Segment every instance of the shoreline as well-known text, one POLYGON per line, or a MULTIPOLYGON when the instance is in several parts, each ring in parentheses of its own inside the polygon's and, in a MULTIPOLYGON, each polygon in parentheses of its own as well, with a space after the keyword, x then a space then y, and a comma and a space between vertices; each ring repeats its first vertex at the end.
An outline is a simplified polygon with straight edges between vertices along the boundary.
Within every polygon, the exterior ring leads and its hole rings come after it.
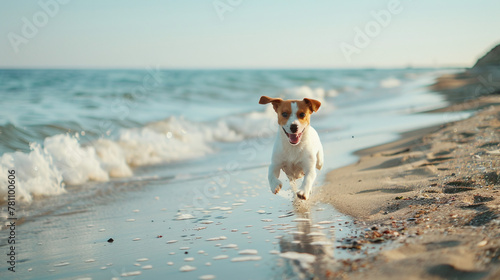
POLYGON ((321 202, 331 204, 335 209, 354 218, 360 223, 369 225, 368 230, 345 246, 350 249, 361 249, 373 243, 393 240, 402 245, 332 269, 334 278, 360 279, 368 277, 372 279, 439 279, 453 277, 460 279, 500 279, 500 207, 498 203, 500 195, 500 178, 498 170, 500 161, 500 96, 485 96, 465 104, 456 104, 439 111, 443 112, 473 108, 479 109, 470 117, 463 120, 403 133, 399 140, 354 152, 360 158, 356 163, 330 171, 326 176, 326 182, 315 197, 321 202))

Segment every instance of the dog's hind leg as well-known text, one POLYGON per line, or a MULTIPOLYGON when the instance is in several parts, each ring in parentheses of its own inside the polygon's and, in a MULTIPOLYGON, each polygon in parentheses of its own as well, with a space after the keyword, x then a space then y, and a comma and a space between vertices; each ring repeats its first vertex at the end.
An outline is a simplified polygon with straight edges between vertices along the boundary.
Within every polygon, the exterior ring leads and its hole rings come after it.
POLYGON ((297 183, 295 179, 289 176, 288 175, 289 182, 293 192, 296 193, 297 191, 297 183))

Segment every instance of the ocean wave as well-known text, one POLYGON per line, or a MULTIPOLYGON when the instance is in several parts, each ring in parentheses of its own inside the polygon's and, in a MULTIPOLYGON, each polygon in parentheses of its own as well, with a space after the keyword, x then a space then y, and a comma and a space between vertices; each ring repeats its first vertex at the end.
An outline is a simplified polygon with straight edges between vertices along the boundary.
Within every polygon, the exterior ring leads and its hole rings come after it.
MULTIPOLYGON (((15 170, 16 174, 16 198, 29 202, 36 196, 51 195, 57 195, 65 192, 62 174, 58 169, 54 162, 52 157, 46 150, 41 148, 39 144, 34 143, 30 145, 31 151, 30 153, 17 152, 4 154, 0 159, 0 174, 8 174, 7 170, 15 170)), ((0 185, 4 186, 8 186, 7 176, 0 176, 0 185)), ((2 187, 1 191, 3 201, 6 199, 7 191, 7 187, 2 187)))
MULTIPOLYGON (((79 134, 60 134, 48 137, 44 140, 43 145, 33 142, 30 146, 31 151, 27 153, 20 152, 4 153, 0 159, 0 172, 7 175, 7 170, 13 169, 18 173, 16 185, 18 199, 28 202, 32 201, 34 197, 59 194, 65 192, 65 185, 79 185, 89 181, 108 181, 114 177, 133 177, 132 167, 165 163, 198 158, 216 152, 210 143, 217 141, 222 142, 239 141, 247 137, 252 137, 252 134, 243 134, 231 128, 227 121, 222 120, 212 123, 191 122, 181 117, 172 117, 165 120, 152 123, 140 128, 122 129, 116 140, 101 138, 85 145, 79 134)), ((1 187, 1 199, 6 199, 6 187, 1 187)), ((0 185, 7 186, 6 176, 1 178, 0 185)))
MULTIPOLYGON (((271 106, 265 106, 262 110, 226 116, 211 122, 196 122, 188 120, 181 116, 174 116, 136 128, 122 129, 115 138, 101 138, 95 141, 85 141, 83 133, 67 134, 59 134, 45 138, 42 145, 37 143, 30 144, 30 152, 5 153, 0 158, 0 174, 7 174, 7 170, 14 169, 18 175, 16 184, 18 199, 29 202, 38 196, 57 195, 65 192, 65 185, 80 185, 90 181, 108 181, 112 178, 127 177, 133 176, 133 167, 174 162, 202 157, 216 152, 213 142, 237 142, 248 138, 265 137, 272 137, 277 129, 275 112, 271 106)), ((315 98, 322 102, 322 109, 334 107, 324 99, 337 93, 319 88, 299 87, 285 90, 280 97, 290 99, 315 98)), ((1 187, 0 198, 6 199, 6 187, 1 187)), ((8 185, 5 176, 0 179, 0 185, 8 185)))

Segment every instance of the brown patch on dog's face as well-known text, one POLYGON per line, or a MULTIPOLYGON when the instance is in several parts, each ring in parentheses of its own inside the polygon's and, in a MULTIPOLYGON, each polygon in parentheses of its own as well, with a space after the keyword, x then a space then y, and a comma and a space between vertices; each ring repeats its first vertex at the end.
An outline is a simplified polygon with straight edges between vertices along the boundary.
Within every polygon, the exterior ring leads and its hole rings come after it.
POLYGON ((312 112, 309 106, 306 102, 302 101, 296 101, 297 105, 297 109, 296 116, 297 120, 301 123, 302 126, 307 126, 310 122, 310 116, 312 113, 312 112))
POLYGON ((284 126, 288 121, 292 114, 292 112, 291 101, 282 101, 280 105, 276 110, 276 112, 278 116, 278 124, 282 126, 284 126))

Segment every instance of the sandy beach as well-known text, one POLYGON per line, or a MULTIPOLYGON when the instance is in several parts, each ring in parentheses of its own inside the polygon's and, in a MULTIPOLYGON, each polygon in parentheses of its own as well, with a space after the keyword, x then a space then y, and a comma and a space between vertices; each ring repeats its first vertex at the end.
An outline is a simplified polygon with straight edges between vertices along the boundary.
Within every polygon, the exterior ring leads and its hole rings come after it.
MULTIPOLYGON (((360 223, 366 224, 366 231, 345 246, 351 250, 361 250, 374 244, 394 240, 398 247, 357 261, 347 262, 342 266, 332 269, 331 278, 366 279, 498 279, 500 275, 500 208, 498 204, 500 179, 498 173, 500 162, 500 96, 486 96, 473 101, 475 105, 480 104, 482 109, 466 120, 404 134, 399 141, 356 152, 361 157, 357 163, 330 172, 327 176, 327 183, 316 196, 320 201, 332 204, 336 209, 353 217, 360 223)), ((458 106, 451 106, 446 110, 452 110, 458 106)))

